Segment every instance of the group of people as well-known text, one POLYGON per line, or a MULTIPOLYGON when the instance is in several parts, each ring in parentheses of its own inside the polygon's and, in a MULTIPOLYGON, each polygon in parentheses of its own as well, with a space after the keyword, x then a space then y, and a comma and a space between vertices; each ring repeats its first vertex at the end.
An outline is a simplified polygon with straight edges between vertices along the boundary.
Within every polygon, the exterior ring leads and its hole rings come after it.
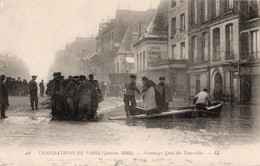
MULTIPOLYGON (((6 118, 7 118, 5 111, 8 107, 9 105, 9 101, 8 97, 9 95, 14 96, 28 96, 30 93, 30 97, 31 105, 32 109, 38 109, 38 95, 37 97, 38 86, 36 82, 35 81, 37 77, 38 76, 32 76, 32 79, 28 84, 25 78, 22 82, 19 76, 18 79, 18 80, 13 79, 15 78, 7 77, 7 79, 5 75, 1 75, 0 80, 1 80, 0 85, 0 97, 1 115, 1 119, 6 118)), ((42 97, 44 92, 44 86, 43 79, 41 83, 40 82, 41 95, 42 97)))
POLYGON ((100 82, 100 88, 103 95, 107 97, 123 97, 123 84, 115 84, 104 82, 100 82))
POLYGON ((173 101, 170 89, 168 85, 163 81, 165 81, 165 77, 159 77, 160 83, 157 85, 151 80, 146 77, 143 77, 142 80, 143 85, 141 93, 136 84, 136 76, 134 75, 130 75, 130 81, 125 84, 124 93, 124 100, 126 116, 128 117, 135 114, 136 106, 135 92, 136 92, 142 96, 144 103, 144 109, 146 114, 150 114, 159 113, 163 111, 168 111, 170 102, 173 101))
POLYGON ((28 96, 29 92, 27 91, 29 90, 28 87, 28 81, 27 83, 26 79, 21 80, 21 79, 19 76, 17 80, 15 78, 7 77, 5 82, 8 89, 9 95, 12 96, 28 96))
POLYGON ((85 75, 75 76, 70 76, 66 79, 62 76, 60 72, 58 72, 53 74, 53 79, 48 82, 47 86, 46 95, 51 96, 52 110, 51 114, 53 118, 63 119, 86 120, 95 120, 97 117, 97 112, 98 104, 103 101, 103 97, 100 88, 99 82, 96 80, 94 80, 94 76, 91 73, 87 79, 85 75))

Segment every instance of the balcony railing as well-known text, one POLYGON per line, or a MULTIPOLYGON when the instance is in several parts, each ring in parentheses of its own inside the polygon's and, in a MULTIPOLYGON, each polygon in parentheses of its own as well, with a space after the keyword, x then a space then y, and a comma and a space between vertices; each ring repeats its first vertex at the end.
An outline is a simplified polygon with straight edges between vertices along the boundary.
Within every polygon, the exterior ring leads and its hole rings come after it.
POLYGON ((230 50, 226 52, 225 53, 225 59, 227 60, 231 60, 235 58, 234 50, 230 50))

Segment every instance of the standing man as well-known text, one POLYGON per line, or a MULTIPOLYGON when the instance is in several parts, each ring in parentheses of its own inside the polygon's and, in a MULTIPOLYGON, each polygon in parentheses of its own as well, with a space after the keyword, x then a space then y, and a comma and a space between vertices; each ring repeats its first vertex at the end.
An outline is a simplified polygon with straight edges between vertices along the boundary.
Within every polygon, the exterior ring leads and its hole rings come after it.
POLYGON ((68 104, 70 109, 70 114, 72 118, 75 118, 76 114, 76 112, 75 105, 76 101, 77 85, 75 83, 72 76, 69 76, 68 79, 68 81, 65 87, 65 90, 64 91, 67 101, 68 104))
POLYGON ((7 117, 5 114, 5 110, 7 105, 8 99, 8 90, 4 82, 5 78, 5 75, 1 75, 0 78, 0 103, 1 111, 1 115, 0 119, 8 118, 7 117))
POLYGON ((125 84, 124 93, 124 100, 126 116, 128 117, 134 113, 131 112, 135 111, 136 107, 135 92, 136 91, 139 95, 140 93, 140 92, 136 85, 136 76, 134 75, 130 75, 130 81, 125 84), (131 101, 131 107, 129 104, 131 101))
POLYGON ((169 103, 173 101, 170 89, 168 85, 166 85, 164 81, 165 81, 165 77, 161 77, 159 78, 160 82, 157 87, 159 92, 160 92, 161 97, 163 106, 163 111, 167 111, 169 108, 169 103))
POLYGON ((96 119, 97 117, 97 113, 98 105, 102 100, 103 102, 103 97, 100 89, 99 82, 96 80, 94 80, 94 75, 92 74, 89 75, 89 81, 87 81, 93 85, 93 88, 91 88, 91 94, 90 92, 91 98, 90 115, 90 119, 96 119))
POLYGON ((38 76, 34 75, 33 74, 32 79, 29 83, 29 89, 30 97, 31 107, 33 111, 35 107, 36 110, 40 110, 38 108, 38 95, 37 97, 38 86, 35 80, 38 78, 36 77, 38 76))
POLYGON ((43 80, 42 79, 39 85, 40 89, 40 93, 41 97, 44 97, 44 93, 45 89, 43 80))

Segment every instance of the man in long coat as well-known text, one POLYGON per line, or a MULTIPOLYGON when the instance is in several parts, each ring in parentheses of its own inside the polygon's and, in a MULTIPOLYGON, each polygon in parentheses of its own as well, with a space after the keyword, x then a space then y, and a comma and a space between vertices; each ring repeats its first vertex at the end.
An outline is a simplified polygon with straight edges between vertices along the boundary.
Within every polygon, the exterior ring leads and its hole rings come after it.
POLYGON ((8 103, 7 104, 8 100, 8 90, 4 82, 5 78, 5 75, 1 75, 0 80, 0 100, 1 114, 0 119, 3 119, 8 117, 5 114, 5 110, 8 103))
POLYGON ((161 97, 163 105, 163 111, 167 111, 169 108, 169 103, 173 101, 170 89, 168 85, 166 85, 164 81, 165 81, 165 77, 161 77, 159 78, 160 82, 157 87, 159 92, 160 92, 161 97))
POLYGON ((38 109, 38 97, 37 93, 38 89, 38 86, 35 80, 38 78, 36 77, 38 76, 34 75, 33 74, 32 79, 29 83, 30 100, 32 110, 34 110, 34 107, 37 111, 38 109))
POLYGON ((76 106, 75 108, 76 100, 77 86, 74 81, 72 76, 69 76, 68 79, 68 81, 65 87, 65 90, 64 91, 67 101, 68 104, 70 109, 70 113, 73 118, 76 116, 76 106))

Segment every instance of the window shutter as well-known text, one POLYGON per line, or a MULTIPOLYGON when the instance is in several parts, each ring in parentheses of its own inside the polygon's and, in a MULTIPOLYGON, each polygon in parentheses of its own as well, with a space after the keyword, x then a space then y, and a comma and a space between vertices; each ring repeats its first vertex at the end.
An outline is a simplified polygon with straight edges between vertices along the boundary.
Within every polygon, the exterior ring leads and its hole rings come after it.
POLYGON ((240 39, 241 43, 241 60, 244 60, 248 58, 249 52, 249 42, 248 44, 249 40, 248 37, 249 37, 247 32, 245 32, 241 34, 241 41, 240 39))

